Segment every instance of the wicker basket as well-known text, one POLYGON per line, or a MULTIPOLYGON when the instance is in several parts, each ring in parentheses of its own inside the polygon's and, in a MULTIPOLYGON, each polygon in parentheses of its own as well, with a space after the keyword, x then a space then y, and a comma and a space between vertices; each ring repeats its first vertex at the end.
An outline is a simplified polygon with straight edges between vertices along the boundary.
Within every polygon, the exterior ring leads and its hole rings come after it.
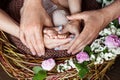
MULTIPOLYGON (((31 78, 35 75, 34 74, 32 70, 33 67, 35 66, 39 66, 41 65, 41 61, 43 61, 43 59, 42 58, 34 57, 28 54, 20 53, 19 52, 16 47, 15 47, 10 43, 5 34, 1 31, 0 34, 0 61, 1 65, 5 71, 6 72, 7 72, 9 76, 15 78, 19 80, 26 80, 24 79, 28 80, 33 79, 31 78)), ((105 75, 106 72, 114 62, 114 60, 107 62, 102 63, 104 64, 98 65, 94 65, 93 67, 92 63, 89 65, 88 66, 90 71, 89 72, 84 79, 86 80, 90 79, 88 80, 95 80, 102 79, 105 75)), ((76 70, 74 69, 72 69, 68 71, 62 73, 58 73, 55 68, 54 70, 53 68, 53 70, 47 73, 47 77, 46 80, 53 80, 52 77, 57 77, 57 79, 55 80, 63 80, 67 79, 68 80, 72 80, 74 79, 79 80, 79 78, 76 70)), ((71 57, 75 57, 74 56, 70 56, 70 57, 58 58, 54 58, 56 61, 56 63, 62 63, 67 59, 71 58, 71 57)))

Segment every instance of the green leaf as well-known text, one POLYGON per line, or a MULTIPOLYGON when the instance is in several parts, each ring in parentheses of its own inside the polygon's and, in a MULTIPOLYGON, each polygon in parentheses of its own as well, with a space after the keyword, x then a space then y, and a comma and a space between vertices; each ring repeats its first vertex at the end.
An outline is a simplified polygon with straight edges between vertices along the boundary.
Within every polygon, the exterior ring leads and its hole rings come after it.
POLYGON ((84 61, 83 64, 85 66, 87 66, 89 64, 88 61, 84 61))
POLYGON ((107 48, 103 50, 103 53, 107 53, 108 52, 108 48, 107 48))
POLYGON ((89 71, 86 65, 86 64, 81 63, 83 64, 75 63, 75 65, 77 68, 79 77, 82 78, 86 77, 85 76, 89 71))
POLYGON ((119 22, 118 19, 116 19, 113 21, 114 25, 114 26, 118 27, 119 26, 119 22))
POLYGON ((35 66, 34 68, 33 66, 33 70, 36 75, 39 71, 44 70, 39 66, 35 66))
POLYGON ((91 52, 91 48, 88 46, 87 45, 84 49, 85 52, 90 53, 91 52))
POLYGON ((88 54, 91 55, 95 53, 92 51, 88 54))
POLYGON ((44 80, 46 78, 47 74, 45 70, 41 70, 36 74, 34 75, 33 80, 44 80))
POLYGON ((81 68, 83 69, 79 70, 78 74, 80 78, 84 78, 87 73, 88 73, 88 69, 86 68, 81 68))

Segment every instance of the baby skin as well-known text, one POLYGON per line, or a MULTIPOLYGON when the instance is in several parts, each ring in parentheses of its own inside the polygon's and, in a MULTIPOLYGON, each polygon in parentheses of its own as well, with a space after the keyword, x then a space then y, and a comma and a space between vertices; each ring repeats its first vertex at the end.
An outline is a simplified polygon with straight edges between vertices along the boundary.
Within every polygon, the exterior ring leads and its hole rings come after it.
POLYGON ((80 29, 79 21, 67 21, 69 20, 65 17, 69 14, 64 10, 57 10, 53 12, 53 17, 52 15, 53 22, 55 27, 53 28, 54 27, 50 28, 45 28, 43 32, 45 33, 43 34, 46 34, 48 38, 57 39, 63 39, 69 37, 70 34, 73 33, 76 33, 72 35, 76 35, 75 36, 79 35, 80 29), (67 31, 68 29, 71 33, 69 33, 67 31))

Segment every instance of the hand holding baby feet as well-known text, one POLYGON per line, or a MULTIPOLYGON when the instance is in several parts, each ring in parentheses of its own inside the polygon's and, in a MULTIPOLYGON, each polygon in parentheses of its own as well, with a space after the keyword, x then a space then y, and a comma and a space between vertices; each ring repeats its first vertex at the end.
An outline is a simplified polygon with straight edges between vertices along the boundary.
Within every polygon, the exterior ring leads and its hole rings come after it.
POLYGON ((67 32, 71 33, 69 36, 72 40, 69 42, 65 44, 59 46, 59 50, 66 50, 70 48, 70 47, 73 43, 75 39, 79 36, 81 28, 80 27, 80 21, 71 21, 65 25, 63 31, 62 29, 62 33, 69 33, 67 32))
POLYGON ((73 21, 68 22, 66 25, 65 24, 63 31, 62 29, 62 33, 70 33, 74 35, 75 35, 76 38, 79 34, 81 29, 80 26, 80 21, 76 20, 73 21))

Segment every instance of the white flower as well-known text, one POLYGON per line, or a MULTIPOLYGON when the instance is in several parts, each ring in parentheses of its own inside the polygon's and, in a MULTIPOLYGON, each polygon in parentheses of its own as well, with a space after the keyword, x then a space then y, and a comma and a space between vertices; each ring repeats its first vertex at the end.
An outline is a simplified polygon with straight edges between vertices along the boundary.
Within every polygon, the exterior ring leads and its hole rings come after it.
POLYGON ((104 36, 106 36, 112 34, 111 30, 109 29, 111 28, 106 28, 100 32, 99 35, 104 36))
POLYGON ((74 65, 73 60, 74 59, 70 58, 69 63, 72 68, 76 68, 75 63, 74 65))
POLYGON ((95 66, 97 64, 102 64, 104 61, 104 59, 99 56, 98 56, 95 62, 94 61, 95 66))
POLYGON ((111 25, 111 32, 112 34, 116 34, 117 30, 117 28, 113 25, 111 25))
POLYGON ((71 67, 72 66, 68 65, 68 63, 65 63, 64 65, 64 69, 67 70, 71 69, 71 67))
POLYGON ((97 39, 92 43, 90 47, 92 48, 90 49, 96 53, 102 52, 102 51, 106 49, 106 45, 105 47, 104 42, 105 38, 103 37, 99 39, 97 39))
POLYGON ((63 65, 62 63, 57 66, 57 71, 60 72, 64 72, 64 63, 63 65))
POLYGON ((102 5, 102 7, 109 5, 113 2, 115 1, 113 0, 103 0, 102 5))
POLYGON ((102 52, 98 55, 102 58, 104 58, 104 53, 102 52))
POLYGON ((109 28, 105 28, 98 34, 102 36, 107 36, 112 34, 116 34, 117 30, 117 29, 111 21, 110 26, 109 28))
POLYGON ((92 54, 90 57, 90 60, 95 60, 95 55, 92 54))
POLYGON ((120 47, 116 49, 116 54, 120 54, 120 47))
POLYGON ((117 55, 109 52, 110 53, 105 53, 104 56, 105 61, 106 60, 110 60, 115 59, 117 55))
POLYGON ((73 62, 73 59, 71 57, 70 60, 65 60, 65 62, 60 64, 58 64, 57 69, 58 72, 63 72, 69 70, 73 68, 76 68, 73 62))
POLYGON ((118 31, 116 33, 119 37, 120 35, 120 28, 116 30, 118 31))
POLYGON ((97 53, 101 52, 106 49, 106 46, 102 47, 101 46, 95 50, 95 53, 97 53))
POLYGON ((115 54, 119 55, 120 53, 120 47, 117 48, 109 49, 108 48, 109 52, 113 52, 111 53, 115 54))

